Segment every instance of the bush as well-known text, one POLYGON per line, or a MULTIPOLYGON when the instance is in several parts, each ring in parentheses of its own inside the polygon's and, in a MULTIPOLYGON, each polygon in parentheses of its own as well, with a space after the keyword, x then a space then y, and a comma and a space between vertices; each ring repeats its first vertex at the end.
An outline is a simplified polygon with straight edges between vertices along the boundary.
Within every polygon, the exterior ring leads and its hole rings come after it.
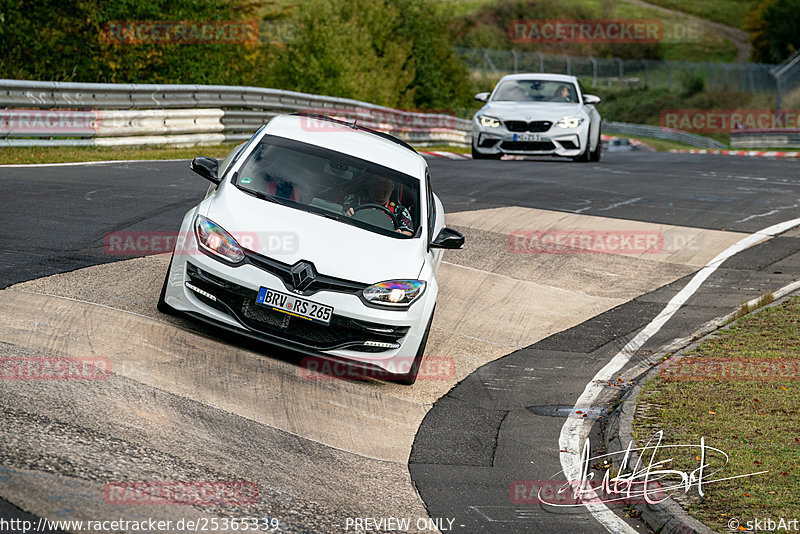
POLYGON ((113 2, 98 0, 41 0, 34 2, 19 0, 0 0, 0 77, 17 79, 125 83, 188 83, 257 84, 264 81, 263 69, 255 68, 263 63, 266 49, 256 44, 131 44, 110 42, 102 36, 106 23, 114 21, 241 21, 255 18, 255 5, 247 0, 120 0, 113 2))
POLYGON ((437 10, 436 5, 422 0, 311 0, 296 15, 295 21, 297 29, 279 53, 273 68, 275 83, 282 88, 357 99, 388 106, 402 108, 439 109, 462 105, 469 101, 470 91, 467 69, 455 56, 446 31, 446 21, 437 10))
POLYGON ((800 47, 800 34, 798 30, 800 26, 800 0, 763 0, 756 8, 748 13, 745 22, 745 29, 750 32, 750 40, 753 46, 752 51, 752 59, 757 62, 780 63, 800 47))

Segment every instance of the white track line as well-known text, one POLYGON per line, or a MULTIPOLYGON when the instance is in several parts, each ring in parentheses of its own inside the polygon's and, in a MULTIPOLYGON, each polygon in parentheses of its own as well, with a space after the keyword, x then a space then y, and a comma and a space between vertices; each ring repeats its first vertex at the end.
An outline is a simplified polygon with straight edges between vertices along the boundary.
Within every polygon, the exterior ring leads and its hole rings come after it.
MULTIPOLYGON (((800 217, 765 228, 742 239, 719 254, 704 266, 678 294, 673 297, 659 315, 654 319, 641 331, 597 373, 587 385, 575 405, 574 409, 583 409, 594 406, 603 389, 603 385, 612 379, 614 374, 621 370, 644 343, 659 331, 666 322, 676 313, 704 282, 724 261, 745 249, 760 242, 800 225, 800 217)), ((591 428, 591 423, 581 418, 572 418, 568 417, 562 428, 559 440, 560 460, 564 474, 570 481, 580 479, 580 453, 591 428)), ((605 527, 608 532, 632 534, 637 532, 603 504, 585 504, 595 518, 605 527)))

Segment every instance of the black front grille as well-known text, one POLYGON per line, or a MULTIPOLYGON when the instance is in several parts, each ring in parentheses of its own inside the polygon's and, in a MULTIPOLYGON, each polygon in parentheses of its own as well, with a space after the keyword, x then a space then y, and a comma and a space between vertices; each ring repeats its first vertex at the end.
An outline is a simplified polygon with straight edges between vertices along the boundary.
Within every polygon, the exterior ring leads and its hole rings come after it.
POLYGON ((561 140, 557 142, 564 148, 567 149, 577 149, 578 145, 573 141, 569 140, 561 140))
POLYGON ((388 325, 357 320, 334 314, 329 325, 319 324, 303 318, 291 316, 256 303, 257 292, 238 285, 218 277, 187 262, 187 274, 191 284, 215 296, 216 302, 195 292, 201 301, 232 316, 246 326, 257 332, 319 350, 328 350, 345 347, 365 352, 377 352, 388 350, 384 348, 363 346, 363 341, 375 341, 389 343, 397 343, 408 333, 409 327, 388 325))
POLYGON ((516 141, 504 141, 501 146, 502 149, 510 151, 549 151, 554 150, 555 147, 551 141, 526 142, 516 141))
MULTIPOLYGON (((356 294, 367 287, 367 284, 347 280, 328 276, 318 273, 315 279, 303 292, 299 293, 305 296, 311 295, 319 291, 331 291, 352 294, 356 294)), ((291 271, 292 265, 287 264, 245 249, 244 251, 248 262, 255 266, 280 278, 288 289, 293 291, 295 290, 292 279, 291 271)))
POLYGON ((505 121, 505 125, 508 130, 512 132, 547 132, 551 127, 553 123, 550 121, 529 121, 531 122, 510 120, 511 121, 505 121))
POLYGON ((501 139, 488 137, 483 137, 480 141, 478 146, 482 148, 486 148, 491 147, 498 143, 501 139))

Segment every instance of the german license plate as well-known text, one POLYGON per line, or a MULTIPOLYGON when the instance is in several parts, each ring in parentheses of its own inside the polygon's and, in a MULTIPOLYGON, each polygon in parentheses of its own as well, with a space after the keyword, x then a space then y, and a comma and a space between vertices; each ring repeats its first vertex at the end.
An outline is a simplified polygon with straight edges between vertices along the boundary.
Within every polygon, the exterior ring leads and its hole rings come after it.
POLYGON ((334 308, 330 306, 324 305, 308 300, 262 287, 259 292, 256 301, 257 303, 271 308, 276 311, 299 317, 318 323, 329 325, 334 308))
POLYGON ((540 134, 514 134, 514 141, 541 141, 542 138, 540 134))

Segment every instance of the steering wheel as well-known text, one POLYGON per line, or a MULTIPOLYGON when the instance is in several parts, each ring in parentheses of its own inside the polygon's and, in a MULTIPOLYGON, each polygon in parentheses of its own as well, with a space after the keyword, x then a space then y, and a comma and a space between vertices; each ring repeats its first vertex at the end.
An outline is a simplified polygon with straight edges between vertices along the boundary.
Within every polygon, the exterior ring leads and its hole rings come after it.
POLYGON ((353 215, 360 211, 367 209, 372 209, 381 211, 387 215, 390 219, 392 223, 395 230, 399 229, 399 223, 396 216, 391 210, 384 205, 377 204, 371 203, 366 203, 353 208, 353 215))

